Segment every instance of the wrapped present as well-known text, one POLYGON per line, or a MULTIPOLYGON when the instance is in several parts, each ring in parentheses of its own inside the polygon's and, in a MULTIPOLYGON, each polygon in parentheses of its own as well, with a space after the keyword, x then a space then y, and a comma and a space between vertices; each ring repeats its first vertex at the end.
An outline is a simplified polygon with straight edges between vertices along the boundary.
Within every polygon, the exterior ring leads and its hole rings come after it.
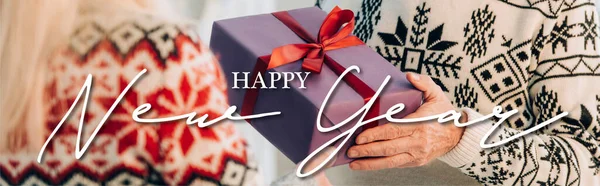
MULTIPOLYGON (((210 47, 219 58, 227 79, 229 88, 228 93, 230 104, 242 109, 240 115, 245 115, 281 111, 280 115, 251 120, 250 124, 295 163, 299 163, 318 147, 354 126, 358 119, 333 131, 321 132, 316 128, 317 115, 326 96, 342 72, 352 65, 360 66, 360 73, 351 73, 344 77, 327 102, 321 122, 324 127, 330 127, 343 121, 362 108, 365 103, 373 96, 388 74, 392 78, 367 114, 367 119, 383 114, 391 107, 399 103, 405 104, 405 109, 393 117, 400 118, 415 111, 422 102, 422 92, 418 91, 406 80, 406 76, 395 67, 351 34, 354 24, 354 14, 350 11, 336 8, 329 15, 318 8, 304 8, 280 12, 216 21, 213 26, 210 47), (239 85, 239 73, 252 72, 246 77, 254 83, 258 73, 266 83, 271 79, 281 79, 277 72, 312 72, 303 82, 297 77, 292 82, 274 81, 267 89, 255 88, 231 88, 239 85)), ((353 160, 345 155, 347 150, 354 143, 354 139, 361 130, 388 122, 384 119, 365 125, 355 133, 336 156, 335 166, 348 163, 353 160)))

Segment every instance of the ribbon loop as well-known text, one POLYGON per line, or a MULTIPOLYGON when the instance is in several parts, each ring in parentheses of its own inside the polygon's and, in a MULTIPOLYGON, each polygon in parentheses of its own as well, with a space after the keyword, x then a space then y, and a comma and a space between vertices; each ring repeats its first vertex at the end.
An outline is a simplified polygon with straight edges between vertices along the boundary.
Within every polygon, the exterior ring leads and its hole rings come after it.
POLYGON ((342 10, 336 6, 328 15, 322 25, 319 31, 319 37, 317 42, 323 43, 327 45, 334 43, 342 39, 350 36, 354 27, 354 13, 349 10, 342 10), (342 25, 347 24, 344 26, 342 25))

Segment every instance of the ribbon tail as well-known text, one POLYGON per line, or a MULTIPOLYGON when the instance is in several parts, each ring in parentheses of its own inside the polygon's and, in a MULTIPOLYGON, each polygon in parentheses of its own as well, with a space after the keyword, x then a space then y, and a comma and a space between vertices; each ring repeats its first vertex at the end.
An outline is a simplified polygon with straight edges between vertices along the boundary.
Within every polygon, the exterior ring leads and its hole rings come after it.
POLYGON ((315 73, 320 73, 322 69, 324 59, 324 55, 325 55, 323 50, 313 50, 307 55, 310 57, 305 58, 302 64, 302 68, 307 71, 309 71, 315 73))

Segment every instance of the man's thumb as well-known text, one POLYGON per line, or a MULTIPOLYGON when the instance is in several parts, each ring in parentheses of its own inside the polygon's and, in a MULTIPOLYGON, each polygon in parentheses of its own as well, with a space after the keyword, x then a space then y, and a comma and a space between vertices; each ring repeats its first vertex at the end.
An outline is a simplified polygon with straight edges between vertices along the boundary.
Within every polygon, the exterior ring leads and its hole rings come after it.
POLYGON ((407 78, 410 83, 416 88, 424 93, 424 96, 425 100, 429 100, 437 98, 440 96, 444 96, 442 91, 441 89, 429 76, 417 74, 415 73, 410 72, 408 73, 407 74, 407 78))

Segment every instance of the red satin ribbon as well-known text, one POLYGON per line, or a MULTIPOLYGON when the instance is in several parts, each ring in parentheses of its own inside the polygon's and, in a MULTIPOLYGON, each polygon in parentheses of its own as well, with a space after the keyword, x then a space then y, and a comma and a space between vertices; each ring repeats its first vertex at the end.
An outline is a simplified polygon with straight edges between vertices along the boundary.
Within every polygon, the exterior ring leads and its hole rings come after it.
POLYGON ((272 14, 277 18, 307 43, 286 45, 274 49, 268 67, 270 69, 303 59, 302 69, 316 73, 320 73, 324 61, 325 51, 333 50, 353 46, 365 44, 360 39, 355 36, 351 35, 354 25, 354 15, 352 11, 348 10, 342 10, 336 6, 328 15, 320 28, 318 37, 316 41, 312 37, 294 18, 290 16, 288 12, 277 12, 272 14))
MULTIPOLYGON (((364 44, 360 39, 355 36, 351 35, 354 25, 354 15, 352 11, 348 10, 342 10, 336 6, 328 15, 321 26, 317 40, 309 33, 287 12, 271 13, 307 43, 285 45, 274 49, 271 55, 263 56, 259 57, 250 79, 254 80, 259 73, 263 73, 267 70, 303 59, 302 69, 316 73, 320 73, 324 63, 335 73, 339 76, 346 70, 343 66, 333 60, 324 53, 327 51, 364 44)), ((375 93, 375 91, 353 74, 349 73, 342 79, 362 97, 365 103, 369 101, 375 93)), ((245 95, 241 111, 241 115, 252 115, 258 96, 258 89, 247 89, 245 95)), ((375 103, 367 113, 366 120, 375 117, 379 114, 379 101, 375 101, 375 103)), ((365 129, 377 126, 377 121, 364 126, 365 129)))

